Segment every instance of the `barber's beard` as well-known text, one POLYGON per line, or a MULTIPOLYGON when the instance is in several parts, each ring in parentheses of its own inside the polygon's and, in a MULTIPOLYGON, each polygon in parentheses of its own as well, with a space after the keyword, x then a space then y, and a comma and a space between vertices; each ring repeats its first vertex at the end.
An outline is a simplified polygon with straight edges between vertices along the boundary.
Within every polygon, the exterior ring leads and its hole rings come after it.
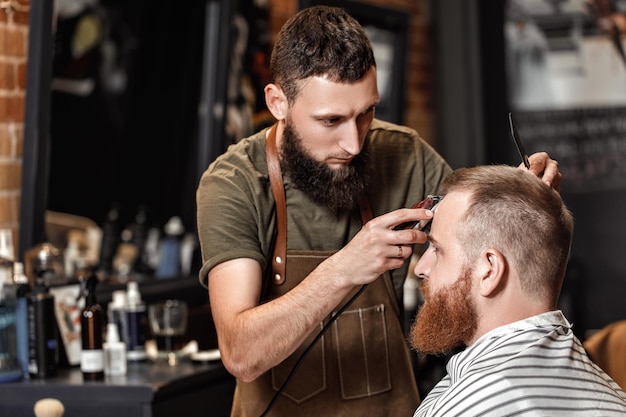
POLYGON ((335 211, 340 210, 350 210, 356 207, 360 196, 369 183, 370 176, 368 167, 369 157, 368 150, 364 147, 359 155, 353 158, 349 165, 336 169, 332 169, 325 164, 315 160, 308 155, 302 145, 302 139, 288 120, 283 132, 281 162, 282 168, 294 183, 295 187, 304 192, 313 202, 327 207, 335 211))
POLYGON ((470 298, 470 291, 472 271, 470 268, 464 268, 458 281, 447 289, 442 289, 431 295, 427 281, 422 281, 422 290, 425 302, 420 309, 411 330, 410 338, 412 346, 419 352, 423 354, 450 354, 454 349, 465 346, 464 340, 470 340, 477 328, 477 314, 474 306, 470 298))

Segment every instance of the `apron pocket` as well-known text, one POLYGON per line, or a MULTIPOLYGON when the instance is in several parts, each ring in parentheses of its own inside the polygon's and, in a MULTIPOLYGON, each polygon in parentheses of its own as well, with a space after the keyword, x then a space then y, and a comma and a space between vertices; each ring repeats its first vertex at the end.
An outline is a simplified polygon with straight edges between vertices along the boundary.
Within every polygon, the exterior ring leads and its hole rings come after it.
POLYGON ((384 304, 379 304, 374 306, 345 311, 333 325, 336 346, 338 353, 338 363, 342 395, 343 399, 352 399, 371 396, 391 390, 391 384, 387 330, 384 304))
MULTIPOLYGON (((326 375, 325 365, 324 336, 322 336, 305 356, 287 384, 282 394, 299 404, 326 389, 326 375)), ((272 369, 272 385, 274 390, 278 391, 303 353, 319 332, 316 331, 309 335, 303 344, 291 355, 284 361, 272 369)), ((320 330, 324 325, 320 324, 320 330)))

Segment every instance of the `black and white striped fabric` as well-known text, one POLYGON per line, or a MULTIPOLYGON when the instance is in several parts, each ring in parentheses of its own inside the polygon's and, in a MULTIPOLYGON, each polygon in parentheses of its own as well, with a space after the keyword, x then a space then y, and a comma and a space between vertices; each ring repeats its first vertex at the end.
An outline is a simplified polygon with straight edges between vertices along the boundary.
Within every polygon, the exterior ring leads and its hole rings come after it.
POLYGON ((553 311, 497 328, 486 334, 463 351, 451 357, 447 365, 447 375, 431 390, 415 412, 414 417, 455 416, 489 416, 493 417, 514 416, 606 416, 626 416, 626 394, 609 376, 590 360, 580 342, 572 332, 571 325, 560 311, 553 311))

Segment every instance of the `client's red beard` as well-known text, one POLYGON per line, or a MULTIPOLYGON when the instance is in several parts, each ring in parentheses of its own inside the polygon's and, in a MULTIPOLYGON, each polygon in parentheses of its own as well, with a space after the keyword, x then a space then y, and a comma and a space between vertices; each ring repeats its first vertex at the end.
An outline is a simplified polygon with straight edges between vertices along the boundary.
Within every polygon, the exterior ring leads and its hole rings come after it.
POLYGON ((413 347, 422 354, 447 354, 457 348, 465 345, 465 341, 471 338, 477 327, 477 315, 474 307, 469 297, 472 272, 470 268, 464 268, 458 281, 448 288, 441 289, 432 295, 427 281, 422 281, 421 286, 425 301, 418 313, 411 330, 410 340, 413 347))

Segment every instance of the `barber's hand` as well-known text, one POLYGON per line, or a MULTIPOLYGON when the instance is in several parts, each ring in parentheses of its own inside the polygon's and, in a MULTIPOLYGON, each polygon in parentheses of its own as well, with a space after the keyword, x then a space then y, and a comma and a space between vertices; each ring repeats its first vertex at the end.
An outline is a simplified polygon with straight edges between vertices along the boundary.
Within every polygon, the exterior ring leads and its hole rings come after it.
POLYGON ((433 212, 429 210, 404 208, 390 212, 375 218, 366 223, 347 245, 330 258, 334 266, 334 273, 346 280, 349 285, 355 285, 369 283, 388 270, 399 268, 413 252, 413 246, 417 243, 426 243, 427 237, 425 233, 416 229, 393 230, 395 227, 405 222, 428 219, 432 218, 433 212))
MULTIPOLYGON (((540 178, 549 186, 560 192, 560 184, 562 176, 558 166, 558 161, 551 159, 549 155, 545 152, 538 152, 529 156, 530 167, 528 171, 540 178)), ((520 169, 526 169, 522 162, 519 166, 520 169)))

